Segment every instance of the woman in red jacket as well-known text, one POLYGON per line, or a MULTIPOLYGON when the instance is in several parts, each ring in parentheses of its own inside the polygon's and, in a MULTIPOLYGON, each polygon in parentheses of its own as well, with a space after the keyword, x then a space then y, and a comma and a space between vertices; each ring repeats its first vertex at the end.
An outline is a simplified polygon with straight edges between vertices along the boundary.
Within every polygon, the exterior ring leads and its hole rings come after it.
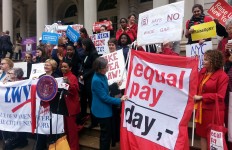
POLYGON ((201 70, 199 74, 198 93, 194 96, 196 112, 196 120, 195 118, 196 126, 196 132, 201 138, 201 149, 203 150, 207 150, 207 139, 206 141, 207 133, 207 128, 210 123, 212 123, 214 108, 215 110, 215 101, 218 101, 220 113, 220 124, 224 125, 224 117, 225 105, 224 100, 227 88, 228 82, 228 77, 226 73, 222 70, 223 64, 223 55, 220 51, 216 50, 210 50, 206 52, 205 51, 203 64, 204 66, 201 70))
POLYGON ((80 111, 80 107, 78 91, 79 91, 78 81, 75 75, 71 72, 72 64, 69 62, 63 62, 61 68, 61 70, 63 74, 64 81, 68 84, 69 84, 69 88, 67 94, 65 94, 65 100, 68 111, 68 115, 66 116, 64 116, 64 123, 65 131, 67 135, 67 139, 71 150, 79 150, 79 144, 78 131, 78 127, 76 123, 76 116, 80 111))
POLYGON ((135 41, 136 37, 137 36, 135 31, 134 29, 130 29, 127 24, 128 24, 128 20, 125 18, 121 18, 120 20, 120 24, 121 28, 117 30, 116 35, 116 39, 119 40, 119 37, 124 33, 126 33, 130 38, 131 42, 135 41))

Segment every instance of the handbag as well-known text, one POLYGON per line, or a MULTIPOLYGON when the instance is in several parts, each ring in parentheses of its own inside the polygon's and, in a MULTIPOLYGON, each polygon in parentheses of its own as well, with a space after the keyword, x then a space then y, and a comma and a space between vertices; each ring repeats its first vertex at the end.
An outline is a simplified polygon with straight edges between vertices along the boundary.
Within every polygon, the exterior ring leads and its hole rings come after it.
POLYGON ((67 139, 66 135, 61 137, 54 143, 49 145, 49 149, 47 150, 70 150, 70 149, 67 139))
POLYGON ((226 143, 225 137, 226 131, 227 133, 227 128, 224 127, 223 124, 219 124, 221 123, 220 119, 219 108, 218 100, 215 100, 215 107, 212 122, 208 127, 207 136, 208 150, 228 150, 226 143))

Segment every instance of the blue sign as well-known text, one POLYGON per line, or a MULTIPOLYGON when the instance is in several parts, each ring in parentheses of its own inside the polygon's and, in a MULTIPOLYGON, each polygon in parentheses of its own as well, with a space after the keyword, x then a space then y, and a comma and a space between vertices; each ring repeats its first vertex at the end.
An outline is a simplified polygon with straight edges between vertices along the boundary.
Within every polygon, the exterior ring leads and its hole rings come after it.
POLYGON ((58 45, 58 39, 60 35, 56 33, 44 32, 42 34, 42 43, 46 43, 47 44, 48 43, 54 45, 58 45))
POLYGON ((69 25, 66 31, 66 35, 73 43, 76 42, 77 42, 77 41, 80 36, 80 34, 70 26, 69 25))

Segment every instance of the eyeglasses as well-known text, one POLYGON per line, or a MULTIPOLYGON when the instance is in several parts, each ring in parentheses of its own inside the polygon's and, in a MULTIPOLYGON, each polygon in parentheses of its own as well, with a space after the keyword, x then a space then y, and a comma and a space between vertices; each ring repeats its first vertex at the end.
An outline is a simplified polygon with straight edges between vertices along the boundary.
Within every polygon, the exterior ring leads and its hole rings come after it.
POLYGON ((5 63, 0 63, 0 65, 3 65, 7 63, 5 63))

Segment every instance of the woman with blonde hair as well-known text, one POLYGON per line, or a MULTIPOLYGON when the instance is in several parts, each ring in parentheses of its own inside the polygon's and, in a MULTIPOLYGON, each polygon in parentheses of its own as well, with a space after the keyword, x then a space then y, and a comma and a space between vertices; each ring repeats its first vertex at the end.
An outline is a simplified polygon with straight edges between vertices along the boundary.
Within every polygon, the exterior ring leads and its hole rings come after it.
POLYGON ((6 82, 8 77, 7 72, 11 69, 13 68, 14 64, 12 60, 8 58, 5 58, 1 60, 0 69, 1 73, 0 71, 0 82, 6 82))

